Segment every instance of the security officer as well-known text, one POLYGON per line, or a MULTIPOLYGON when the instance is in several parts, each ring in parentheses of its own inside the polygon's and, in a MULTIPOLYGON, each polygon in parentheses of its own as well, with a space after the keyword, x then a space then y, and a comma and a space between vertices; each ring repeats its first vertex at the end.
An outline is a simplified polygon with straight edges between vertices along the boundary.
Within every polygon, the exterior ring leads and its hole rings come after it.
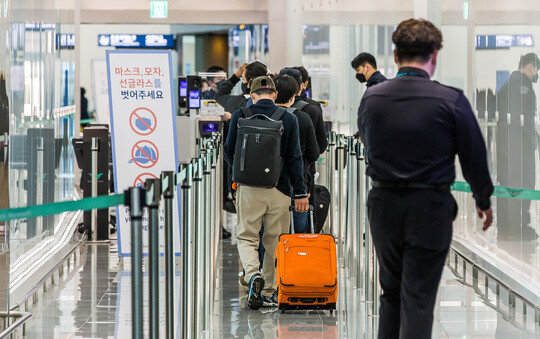
POLYGON ((372 86, 388 80, 388 79, 377 70, 377 66, 375 57, 369 53, 363 52, 353 59, 351 63, 352 68, 356 71, 356 76, 357 80, 361 83, 366 83, 366 87, 368 88, 372 86))
MULTIPOLYGON (((540 60, 535 53, 529 53, 521 56, 518 69, 511 74, 507 82, 502 86, 497 94, 497 108, 499 115, 497 127, 497 177, 500 185, 516 188, 535 189, 535 155, 537 140, 534 118, 536 114, 536 95, 532 84, 537 82, 540 60), (510 120, 506 119, 509 113, 510 120), (523 125, 521 122, 523 116, 523 125)), ((498 240, 507 241, 535 241, 538 236, 535 230, 530 226, 531 218, 529 210, 531 204, 531 200, 503 199, 498 199, 497 209, 498 221, 498 240)))
POLYGON ((361 138, 366 147, 368 164, 367 173, 373 181, 367 204, 370 227, 380 266, 380 283, 382 287, 379 330, 379 338, 430 338, 432 333, 433 311, 439 282, 452 238, 452 223, 457 213, 457 205, 450 192, 450 186, 455 178, 455 154, 459 156, 464 176, 471 186, 479 217, 486 217, 483 226, 484 231, 492 224, 493 216, 490 201, 493 187, 488 170, 485 144, 470 104, 461 91, 430 80, 436 68, 438 52, 442 46, 442 34, 430 21, 410 19, 399 24, 392 37, 395 46, 394 55, 399 71, 396 78, 368 89, 363 97, 358 123, 361 138))

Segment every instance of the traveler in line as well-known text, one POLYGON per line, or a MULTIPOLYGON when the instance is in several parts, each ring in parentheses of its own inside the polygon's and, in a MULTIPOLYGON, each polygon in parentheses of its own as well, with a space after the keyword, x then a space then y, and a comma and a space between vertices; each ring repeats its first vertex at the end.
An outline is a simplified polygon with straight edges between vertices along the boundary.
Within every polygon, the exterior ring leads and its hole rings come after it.
POLYGON ((249 64, 246 63, 239 67, 235 73, 230 78, 224 82, 218 90, 215 96, 215 100, 223 107, 226 112, 233 113, 241 107, 251 106, 252 102, 250 96, 249 85, 252 80, 257 77, 267 75, 268 71, 267 67, 262 63, 258 61, 249 64), (231 95, 232 91, 236 85, 242 79, 241 89, 242 87, 242 95, 231 95))
POLYGON ((488 169, 485 143, 471 106, 461 90, 446 86, 430 80, 436 69, 438 52, 442 46, 442 33, 430 21, 410 19, 400 23, 392 37, 395 46, 394 57, 399 69, 396 78, 367 89, 361 103, 358 125, 361 138, 367 150, 367 173, 373 181, 367 204, 369 222, 380 268, 379 278, 382 289, 378 336, 383 339, 406 338, 422 339, 431 337, 434 306, 439 283, 452 238, 452 223, 457 213, 457 205, 449 189, 455 178, 455 155, 459 156, 463 174, 471 187, 479 218, 485 217, 482 230, 486 230, 492 225, 493 215, 490 200, 493 188, 488 169))
POLYGON ((207 91, 203 91, 202 95, 202 99, 209 100, 215 99, 216 94, 221 86, 226 80, 226 73, 225 69, 219 66, 212 66, 207 69, 206 73, 215 73, 215 74, 207 77, 207 82, 209 87, 207 91))
POLYGON ((388 79, 377 70, 377 65, 375 57, 368 52, 361 53, 350 62, 352 67, 356 72, 356 79, 361 83, 366 83, 367 88, 388 80, 388 79))
MULTIPOLYGON (((297 109, 291 107, 300 88, 296 80, 292 77, 288 75, 278 75, 273 79, 276 86, 277 92, 277 96, 275 102, 277 106, 288 108, 289 112, 294 114, 298 120, 300 143, 303 159, 304 171, 303 171, 306 187, 310 187, 311 183, 314 179, 309 172, 310 167, 317 161, 320 154, 313 124, 308 114, 297 109)), ((307 212, 298 212, 294 211, 294 221, 295 233, 308 233, 309 226, 308 221, 308 216, 307 212)))
MULTIPOLYGON (((277 305, 275 261, 275 253, 279 235, 288 231, 290 224, 289 206, 293 195, 296 212, 305 212, 309 209, 309 205, 303 175, 302 153, 300 147, 298 121, 294 115, 283 110, 280 120, 283 125, 283 131, 281 137, 281 157, 284 162, 276 188, 263 188, 238 184, 236 195, 236 200, 238 220, 238 250, 248 284, 248 306, 253 309, 258 309, 265 303, 272 305, 277 305), (260 238, 259 232, 263 221, 265 226, 262 241, 266 249, 262 271, 259 268, 258 250, 260 238)), ((248 108, 253 115, 264 115, 271 118, 278 109, 274 102, 277 96, 275 84, 269 76, 254 78, 250 84, 251 98, 254 104, 248 108)), ((236 156, 235 151, 237 144, 238 125, 239 119, 246 116, 242 110, 237 110, 232 117, 228 137, 224 146, 224 158, 232 168, 236 156)))

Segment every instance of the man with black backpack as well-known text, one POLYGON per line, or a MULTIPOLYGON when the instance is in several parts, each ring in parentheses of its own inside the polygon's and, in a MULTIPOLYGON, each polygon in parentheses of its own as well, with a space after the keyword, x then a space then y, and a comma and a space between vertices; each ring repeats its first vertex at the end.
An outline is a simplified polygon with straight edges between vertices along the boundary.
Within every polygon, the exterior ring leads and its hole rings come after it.
POLYGON ((278 108, 274 102, 277 95, 274 81, 268 75, 253 79, 250 85, 251 97, 254 104, 236 111, 232 116, 228 137, 224 146, 224 158, 233 169, 233 180, 237 186, 236 197, 238 220, 238 250, 248 283, 248 306, 253 309, 258 309, 263 305, 263 301, 277 303, 275 261, 275 253, 279 235, 288 231, 290 223, 289 207, 293 196, 296 212, 308 212, 309 206, 303 175, 303 161, 300 147, 298 123, 297 118, 283 108, 278 108), (259 233, 263 221, 265 226, 262 241, 266 249, 262 272, 259 269, 258 249, 260 240, 259 233))

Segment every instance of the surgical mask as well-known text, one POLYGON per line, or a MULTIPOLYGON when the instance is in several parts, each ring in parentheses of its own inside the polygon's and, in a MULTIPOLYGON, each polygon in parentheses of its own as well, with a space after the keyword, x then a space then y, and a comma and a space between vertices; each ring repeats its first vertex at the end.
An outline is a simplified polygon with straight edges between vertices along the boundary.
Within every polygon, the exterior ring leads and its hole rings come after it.
POLYGON ((533 77, 531 81, 533 82, 531 83, 537 83, 539 75, 538 77, 538 73, 536 73, 533 77))
POLYGON ((247 83, 242 83, 241 85, 242 93, 245 94, 249 94, 250 92, 249 87, 248 89, 247 83))
POLYGON ((361 83, 365 83, 367 80, 364 74, 358 73, 356 75, 356 79, 361 83))

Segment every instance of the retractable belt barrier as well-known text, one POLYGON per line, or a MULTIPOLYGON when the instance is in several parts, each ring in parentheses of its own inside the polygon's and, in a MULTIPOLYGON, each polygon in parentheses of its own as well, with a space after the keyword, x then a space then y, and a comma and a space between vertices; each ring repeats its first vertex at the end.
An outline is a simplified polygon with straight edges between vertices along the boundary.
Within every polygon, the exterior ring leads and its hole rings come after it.
MULTIPOLYGON (((336 239, 338 262, 345 275, 355 288, 363 289, 363 298, 365 302, 365 312, 369 320, 358 326, 364 326, 359 333, 365 333, 368 337, 375 334, 378 327, 379 300, 380 288, 378 278, 379 267, 370 231, 366 205, 367 199, 371 186, 370 178, 365 175, 366 166, 365 157, 365 149, 358 139, 330 131, 328 137, 328 149, 326 153, 326 163, 323 169, 326 173, 323 178, 331 195, 331 201, 327 224, 325 226, 325 232, 333 235, 336 239)), ((540 200, 540 191, 534 190, 495 186, 493 196, 503 198, 533 200, 540 200)), ((465 182, 457 181, 449 189, 453 191, 471 193, 470 185, 465 182)), ((342 298, 342 303, 341 309, 347 309, 348 298, 342 298)))
POLYGON ((89 211, 123 205, 130 206, 132 256, 131 260, 132 282, 132 338, 143 339, 143 243, 142 230, 143 208, 149 208, 149 253, 148 257, 149 293, 149 328, 150 338, 160 338, 159 299, 160 290, 159 277, 159 203, 163 197, 165 209, 165 325, 167 338, 197 338, 210 328, 214 308, 217 260, 221 227, 221 191, 222 187, 220 150, 222 141, 220 133, 214 133, 211 137, 199 139, 200 155, 188 164, 183 164, 180 172, 164 171, 159 179, 147 179, 144 187, 132 187, 120 194, 100 196, 78 200, 0 210, 0 222, 18 219, 26 219, 80 210, 89 211), (180 333, 175 334, 174 320, 179 318, 174 315, 175 287, 174 283, 175 269, 173 210, 174 206, 173 202, 176 185, 180 185, 182 193, 181 200, 181 282, 180 333))

